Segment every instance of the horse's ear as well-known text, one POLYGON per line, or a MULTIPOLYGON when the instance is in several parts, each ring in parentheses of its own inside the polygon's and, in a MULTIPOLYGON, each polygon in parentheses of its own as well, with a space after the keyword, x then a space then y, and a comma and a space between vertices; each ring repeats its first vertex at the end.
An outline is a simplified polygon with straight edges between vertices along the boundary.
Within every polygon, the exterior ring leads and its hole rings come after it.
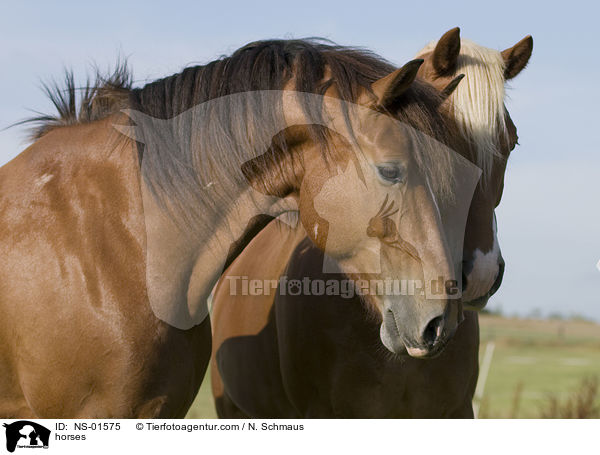
POLYGON ((432 54, 432 65, 438 76, 443 76, 452 73, 456 68, 457 62, 461 47, 460 34, 460 28, 456 27, 446 32, 439 40, 432 54))
POLYGON ((464 74, 459 74, 440 92, 440 94, 444 100, 450 97, 450 96, 454 91, 465 76, 464 74))
POLYGON ((507 80, 514 78, 525 68, 532 54, 533 46, 533 40, 531 35, 528 35, 512 47, 501 52, 505 65, 504 77, 507 80))
POLYGON ((378 80, 372 84, 371 88, 377 99, 378 105, 385 108, 389 107, 406 91, 413 82, 416 77, 418 71, 424 60, 422 59, 417 59, 409 62, 397 70, 378 80))

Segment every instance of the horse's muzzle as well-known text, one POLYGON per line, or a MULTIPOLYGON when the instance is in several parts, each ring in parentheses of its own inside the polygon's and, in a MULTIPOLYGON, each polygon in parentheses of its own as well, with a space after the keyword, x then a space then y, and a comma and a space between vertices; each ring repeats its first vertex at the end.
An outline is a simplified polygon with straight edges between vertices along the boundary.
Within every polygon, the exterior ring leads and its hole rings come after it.
MULTIPOLYGON (((505 267, 505 262, 502 257, 500 257, 498 273, 494 282, 488 293, 480 297, 475 299, 468 302, 463 302, 464 310, 479 311, 485 307, 490 297, 494 295, 498 290, 502 284, 505 267)), ((466 278, 463 273, 463 286, 469 285, 466 282, 466 278)))

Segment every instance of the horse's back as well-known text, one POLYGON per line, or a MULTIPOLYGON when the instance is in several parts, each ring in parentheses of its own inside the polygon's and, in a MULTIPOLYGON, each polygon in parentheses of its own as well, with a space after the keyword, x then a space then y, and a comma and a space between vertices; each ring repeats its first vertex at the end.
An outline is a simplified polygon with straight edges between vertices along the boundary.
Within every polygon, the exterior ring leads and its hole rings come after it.
MULTIPOLYGON (((66 407, 60 401, 66 385, 59 380, 46 380, 56 373, 68 370, 85 378, 84 383, 92 384, 96 381, 87 372, 95 372, 94 364, 111 355, 105 351, 115 333, 107 331, 104 321, 118 300, 126 294, 135 299, 143 300, 143 288, 139 282, 143 261, 141 244, 133 226, 125 226, 135 218, 128 175, 124 175, 127 151, 116 148, 118 143, 107 121, 85 125, 61 128, 50 132, 0 169, 0 250, 3 260, 0 270, 0 310, 3 315, 1 329, 3 360, 13 374, 3 375, 4 380, 17 381, 32 408, 39 414, 62 414, 66 407), (92 332, 97 338, 97 350, 90 344, 77 345, 92 332), (40 374, 40 369, 52 367, 47 375, 40 374), (118 242, 121 251, 117 254, 113 241, 118 242), (55 403, 40 397, 57 397, 55 403)), ((73 390, 74 394, 88 392, 73 390)))
MULTIPOLYGON (((40 417, 109 416, 159 416, 171 403, 167 395, 150 386, 158 369, 167 367, 154 361, 155 341, 159 339, 163 350, 171 346, 174 353, 170 361, 183 364, 181 375, 208 360, 210 328, 208 322, 189 332, 176 331, 156 318, 148 305, 145 270, 145 230, 140 191, 139 167, 134 143, 120 135, 113 127, 114 117, 88 124, 59 128, 51 131, 0 169, 0 279, 0 362, 3 373, 0 377, 0 415, 7 417, 30 414, 40 417), (178 357, 183 348, 198 349, 208 350, 202 361, 200 355, 187 365, 178 357)), ((188 381, 198 385, 202 378, 200 373, 190 373, 188 381)), ((170 410, 169 415, 183 416, 187 408, 180 409, 170 410)), ((195 391, 184 399, 191 402, 195 391)))

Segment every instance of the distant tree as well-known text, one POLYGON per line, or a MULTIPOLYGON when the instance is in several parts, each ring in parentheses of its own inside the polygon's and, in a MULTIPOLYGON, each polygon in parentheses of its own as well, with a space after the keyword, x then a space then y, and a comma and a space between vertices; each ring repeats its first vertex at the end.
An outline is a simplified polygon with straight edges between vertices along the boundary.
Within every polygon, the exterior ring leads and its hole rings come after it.
POLYGON ((582 315, 578 313, 573 313, 569 316, 569 320, 571 321, 580 322, 594 322, 589 317, 582 315))

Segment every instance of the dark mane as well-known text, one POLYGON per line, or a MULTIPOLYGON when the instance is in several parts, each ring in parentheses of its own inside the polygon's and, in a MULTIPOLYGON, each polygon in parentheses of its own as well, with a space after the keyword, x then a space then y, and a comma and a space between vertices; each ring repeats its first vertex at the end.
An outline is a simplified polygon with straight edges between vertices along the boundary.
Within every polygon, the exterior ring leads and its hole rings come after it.
MULTIPOLYGON (((268 40, 251 43, 237 50, 230 57, 223 57, 204 66, 188 67, 180 73, 150 83, 141 88, 132 88, 133 78, 126 61, 118 61, 113 72, 105 76, 96 68, 93 79, 79 88, 75 83, 72 70, 66 70, 62 84, 55 81, 42 84, 43 90, 56 108, 56 114, 43 114, 21 121, 16 125, 31 124, 30 138, 37 139, 57 127, 91 122, 102 119, 129 106, 155 118, 171 118, 205 101, 235 93, 250 91, 282 89, 295 74, 295 91, 322 94, 334 80, 341 99, 354 102, 360 89, 369 89, 371 83, 394 70, 394 66, 383 58, 366 49, 341 46, 319 37, 300 40, 268 40), (330 71, 326 81, 324 72, 326 67, 330 71)), ((421 106, 428 104, 421 99, 421 106)))
MULTIPOLYGON (((186 68, 182 72, 148 84, 140 88, 131 89, 131 77, 125 65, 118 65, 114 74, 104 79, 97 75, 95 83, 84 87, 79 108, 76 102, 76 89, 71 72, 66 75, 66 91, 60 90, 56 84, 45 88, 58 111, 58 115, 37 117, 26 122, 35 123, 34 137, 38 137, 59 126, 94 121, 126 108, 140 115, 132 116, 136 139, 140 145, 140 156, 144 179, 160 204, 169 209, 188 225, 200 223, 212 214, 218 217, 247 182, 240 169, 242 164, 268 149, 273 137, 266 125, 280 125, 284 116, 281 99, 275 101, 237 95, 253 93, 279 93, 283 88, 321 96, 334 83, 339 98, 350 103, 356 102, 360 93, 371 92, 371 84, 396 69, 393 65, 370 51, 336 45, 325 40, 312 38, 303 40, 273 40, 254 42, 241 48, 228 57, 223 57, 206 65, 186 68), (257 151, 257 147, 267 143, 266 150, 257 151)), ((443 100, 432 86, 417 79, 404 94, 393 116, 418 131, 445 144, 451 145, 448 117, 441 107, 443 100)), ((432 185, 438 194, 448 193, 452 174, 449 159, 430 153, 429 147, 417 147, 417 162, 430 178, 432 185)), ((318 127, 311 128, 311 135, 326 151, 328 147, 328 132, 318 127)), ((308 104, 302 106, 310 119, 319 118, 322 105, 308 104)))
POLYGON ((87 123, 102 119, 126 107, 132 86, 132 75, 125 60, 118 60, 114 70, 107 75, 103 75, 98 68, 94 68, 94 75, 92 79, 88 78, 87 82, 82 86, 77 87, 72 70, 66 70, 62 84, 54 80, 42 84, 42 89, 55 107, 56 113, 52 115, 43 113, 14 124, 17 125, 30 125, 29 136, 31 140, 36 140, 56 128, 64 126, 87 123))
POLYGON ((335 81, 340 97, 347 101, 355 101, 359 90, 369 87, 371 83, 395 69, 392 64, 368 50, 341 46, 322 39, 312 38, 301 40, 270 40, 251 43, 237 50, 230 57, 223 57, 206 65, 187 68, 180 73, 154 82, 132 92, 133 107, 155 118, 171 118, 201 103, 217 98, 237 93, 264 90, 282 90, 294 75, 295 77, 294 91, 322 94, 329 85, 330 81, 335 81), (327 67, 330 74, 324 74, 327 67))

